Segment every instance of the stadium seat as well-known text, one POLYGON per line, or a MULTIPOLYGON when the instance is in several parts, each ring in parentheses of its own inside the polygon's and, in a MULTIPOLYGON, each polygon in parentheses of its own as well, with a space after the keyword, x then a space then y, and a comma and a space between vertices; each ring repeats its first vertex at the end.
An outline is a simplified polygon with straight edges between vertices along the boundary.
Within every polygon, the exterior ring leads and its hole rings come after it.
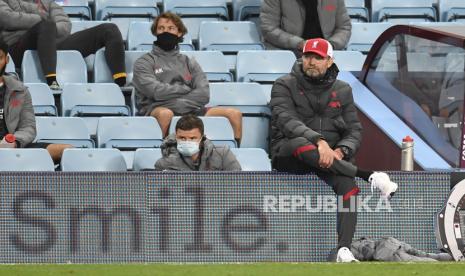
POLYGON ((436 12, 435 8, 433 6, 434 0, 372 0, 372 16, 373 22, 382 22, 403 23, 407 23, 414 21, 437 21, 436 12))
POLYGON ((88 0, 56 0, 55 2, 63 7, 64 12, 72 19, 75 20, 92 20, 92 15, 91 10, 89 6, 88 0))
POLYGON ((194 1, 190 0, 164 0, 163 3, 163 11, 170 11, 177 14, 182 17, 213 17, 220 18, 224 20, 229 20, 227 2, 226 0, 198 0, 194 1))
POLYGON ((262 51, 240 51, 237 56, 236 75, 236 80, 240 82, 247 82, 272 83, 281 76, 290 72, 296 60, 296 58, 293 52, 284 50, 266 50, 262 51))
POLYGON ((351 19, 352 22, 369 22, 369 12, 367 8, 365 6, 365 0, 345 0, 345 4, 348 14, 351 19))
POLYGON ((269 103, 271 99, 271 94, 272 86, 274 85, 270 84, 261 84, 261 86, 262 90, 265 95, 267 99, 268 104, 269 103))
POLYGON ((231 150, 234 154, 239 162, 243 171, 272 171, 271 163, 267 153, 263 149, 253 148, 231 148, 231 150))
MULTIPOLYGON (((70 51, 57 51, 57 80, 62 87, 66 83, 87 83, 87 67, 83 57, 78 51, 70 51)), ((36 50, 27 50, 24 55, 21 67, 22 69, 22 77, 24 82, 29 83, 46 83, 45 79, 36 50)))
POLYGON ((441 21, 447 22, 454 21, 465 21, 465 1, 461 0, 443 0, 439 1, 439 9, 440 13, 441 21))
POLYGON ((94 148, 94 141, 91 139, 86 125, 82 118, 72 117, 36 117, 36 122, 37 134, 34 141, 38 142, 59 143, 70 144, 75 147, 88 148, 94 148))
POLYGON ((149 117, 103 117, 99 119, 97 130, 97 140, 99 148, 117 148, 123 150, 134 150, 138 148, 155 148, 160 146, 162 142, 162 132, 155 118, 147 116, 149 117))
POLYGON ((9 54, 8 53, 9 59, 9 61, 7 65, 6 64, 6 68, 5 72, 8 73, 12 73, 16 74, 15 65, 14 61, 13 60, 9 54))
MULTIPOLYGON (((214 144, 219 145, 227 145, 232 148, 237 146, 235 141, 232 127, 228 119, 224 117, 211 117, 200 117, 204 124, 204 131, 207 138, 211 140, 214 144)), ((175 133, 175 128, 176 124, 180 117, 178 116, 173 117, 171 122, 170 127, 169 133, 175 133)))
POLYGON ((115 0, 96 0, 96 8, 97 20, 110 21, 118 26, 125 40, 127 40, 129 25, 130 27, 131 22, 139 21, 152 23, 154 17, 158 16, 159 11, 154 0, 131 0, 127 1, 115 0))
POLYGON ((22 148, 18 149, 6 149, 2 148, 0 151, 0 159, 7 162, 0 162, 0 171, 29 171, 54 171, 54 164, 52 159, 50 155, 46 149, 26 149, 22 148))
POLYGON ((258 18, 260 13, 261 1, 263 0, 232 0, 232 5, 234 17, 235 22, 236 21, 253 21, 253 19, 258 18))
POLYGON ((127 170, 126 164, 122 154, 118 149, 66 149, 63 153, 61 161, 61 167, 62 171, 71 171, 75 172, 79 171, 106 172, 123 172, 127 170))
POLYGON ((183 51, 182 53, 197 61, 210 82, 229 82, 233 81, 233 76, 228 67, 226 59, 222 52, 218 51, 183 51))
MULTIPOLYGON (((94 83, 108 83, 113 82, 113 78, 105 58, 105 49, 100 49, 96 54, 94 66, 94 83)), ((127 75, 126 80, 128 84, 132 81, 133 73, 133 67, 136 60, 140 57, 146 53, 146 51, 125 51, 125 66, 127 75)))
POLYGON ((199 31, 199 50, 218 50, 227 53, 235 53, 241 50, 264 50, 264 46, 261 42, 259 33, 255 24, 249 21, 241 22, 234 21, 232 22, 202 22, 199 31))
POLYGON ((139 148, 158 148, 161 144, 163 140, 161 130, 155 118, 151 117, 103 117, 99 119, 97 130, 97 141, 100 148, 116 148, 122 150, 122 154, 126 162, 127 168, 128 170, 132 169, 135 150, 139 148))
POLYGON ((334 61, 338 67, 340 71, 361 71, 366 57, 365 55, 358 51, 334 51, 334 61))
POLYGON ((393 24, 388 22, 384 22, 382 23, 352 23, 352 33, 348 43, 347 50, 358 51, 362 52, 363 54, 367 54, 374 43, 379 36, 387 29, 393 26, 393 24))
POLYGON ((216 22, 221 21, 223 20, 219 18, 209 17, 183 17, 182 20, 188 31, 194 43, 198 43, 199 37, 199 33, 200 25, 204 22, 216 22))
POLYGON ((66 84, 63 88, 63 92, 61 98, 61 102, 62 114, 65 116, 77 117, 96 116, 129 116, 130 112, 129 107, 125 105, 123 95, 119 87, 113 83, 89 83, 87 84, 66 84))
POLYGON ((269 128, 271 112, 267 104, 268 100, 260 84, 256 83, 210 83, 210 101, 208 106, 218 106, 233 107, 239 109, 242 113, 242 121, 243 127, 241 143, 241 148, 261 148, 268 151, 269 139, 269 128))
POLYGON ((133 170, 135 171, 139 171, 154 170, 154 166, 157 160, 161 158, 162 156, 161 149, 154 149, 142 148, 136 150, 134 155, 133 170))
MULTIPOLYGON (((131 22, 129 27, 127 43, 128 43, 128 50, 133 51, 152 51, 154 41, 158 38, 151 33, 152 22, 142 22, 138 21, 136 22, 131 22)), ((183 41, 179 45, 181 50, 195 50, 190 33, 184 34, 183 41)))
POLYGON ((125 105, 125 100, 121 89, 115 83, 90 83, 88 84, 67 84, 63 87, 63 91, 61 97, 61 113, 63 116, 78 117, 83 117, 91 135, 96 135, 98 119, 102 116, 131 116, 131 111, 129 107, 125 105))
POLYGON ((41 83, 28 83, 24 85, 26 85, 31 95, 34 112, 36 116, 57 116, 58 114, 57 109, 55 105, 55 100, 52 92, 47 84, 41 83))

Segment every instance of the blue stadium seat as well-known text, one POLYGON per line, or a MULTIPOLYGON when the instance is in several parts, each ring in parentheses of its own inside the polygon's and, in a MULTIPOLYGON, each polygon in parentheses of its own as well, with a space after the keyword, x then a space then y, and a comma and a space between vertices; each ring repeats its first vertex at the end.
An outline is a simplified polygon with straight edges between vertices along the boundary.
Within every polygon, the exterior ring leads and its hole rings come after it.
POLYGON ((465 21, 465 1, 461 0, 443 0, 439 1, 439 8, 441 20, 442 21, 448 22, 453 21, 465 21))
POLYGON ((99 117, 104 116, 130 116, 131 112, 129 107, 125 105, 125 100, 121 89, 115 83, 91 83, 87 84, 67 84, 63 87, 63 91, 61 97, 61 112, 63 116, 78 117, 83 117, 91 135, 95 135, 97 130, 97 125, 99 117))
POLYGON ((129 107, 125 105, 124 98, 120 88, 115 83, 90 83, 86 84, 66 84, 63 88, 63 92, 61 98, 61 107, 63 116, 79 117, 94 116, 129 116, 130 112, 129 107))
POLYGON ((36 122, 37 134, 34 141, 38 142, 59 143, 70 144, 76 147, 89 148, 94 148, 94 143, 89 134, 88 128, 82 118, 72 117, 36 117, 36 122))
MULTIPOLYGON (((105 58, 105 49, 100 49, 96 54, 94 65, 94 83, 108 83, 113 82, 113 78, 105 58)), ((128 84, 132 81, 133 73, 133 67, 136 60, 147 52, 145 51, 125 51, 125 67, 127 75, 126 79, 128 84)))
POLYGON ((222 52, 218 51, 183 51, 182 53, 196 60, 199 64, 210 82, 229 82, 233 81, 233 76, 228 67, 226 59, 222 52))
POLYGON ((231 150, 234 154, 239 162, 243 171, 272 171, 271 163, 267 153, 263 149, 253 148, 231 148, 231 150))
POLYGON ((282 50, 266 50, 262 51, 240 51, 237 56, 236 75, 236 80, 240 82, 249 82, 272 83, 281 76, 290 73, 296 59, 294 53, 290 51, 282 50))
POLYGON ((128 33, 129 25, 133 22, 137 21, 148 22, 152 22, 154 17, 158 16, 159 11, 154 0, 132 0, 127 1, 115 0, 96 0, 96 8, 97 20, 110 21, 116 24, 126 40, 128 33))
POLYGON ((162 156, 161 149, 154 149, 142 148, 136 150, 134 155, 133 170, 135 171, 154 170, 154 166, 157 160, 161 158, 162 156))
POLYGON ((372 0, 372 16, 373 22, 383 22, 404 23, 408 23, 414 21, 437 21, 436 12, 435 8, 433 6, 434 0, 372 0))
POLYGON ((229 19, 228 13, 227 2, 226 0, 198 0, 194 1, 190 0, 164 0, 163 3, 163 11, 170 11, 177 14, 182 17, 211 17, 220 18, 225 20, 229 19))
POLYGON ((351 22, 369 22, 369 12, 367 8, 363 7, 347 7, 347 12, 350 18, 351 18, 351 22))
MULTIPOLYGON (((146 22, 136 21, 138 22, 133 22, 129 25, 127 44, 128 42, 128 50, 133 51, 151 51, 153 47, 153 43, 157 38, 151 32, 151 28, 152 22, 146 22)), ((195 50, 190 33, 184 34, 183 41, 179 45, 181 50, 195 50)))
POLYGON ((118 149, 66 149, 63 153, 61 161, 61 167, 62 171, 90 171, 95 172, 99 171, 102 172, 123 172, 127 170, 126 164, 122 154, 118 149))
POLYGON ((26 85, 31 95, 34 112, 36 116, 57 116, 58 114, 53 94, 48 85, 43 83, 28 83, 24 85, 26 85))
POLYGON ((232 5, 234 17, 235 22, 236 21, 251 21, 255 18, 259 18, 258 17, 260 13, 261 1, 263 0, 232 0, 232 5))
POLYGON ((182 20, 188 31, 192 39, 195 43, 198 43, 199 37, 199 33, 200 25, 204 22, 216 22, 221 21, 223 20, 219 18, 209 17, 183 17, 182 20))
POLYGON ((159 147, 162 142, 162 132, 155 118, 147 116, 149 117, 104 117, 100 118, 97 129, 97 140, 99 148, 117 148, 123 150, 134 150, 138 148, 154 148, 159 147))
POLYGON ((71 19, 76 20, 92 20, 92 15, 91 10, 89 6, 88 0, 55 0, 56 3, 62 6, 64 11, 71 19))
POLYGON ((263 50, 264 46, 261 42, 259 33, 255 24, 252 22, 247 21, 243 22, 231 21, 233 22, 202 22, 199 31, 199 50, 218 50, 227 53, 235 53, 241 50, 263 50))
POLYGON ((268 100, 262 89, 261 85, 257 83, 210 83, 210 101, 208 106, 218 106, 233 107, 238 109, 242 112, 243 120, 241 146, 243 148, 261 148, 268 151, 269 139, 269 127, 271 115, 271 112, 267 104, 268 100))
POLYGON ((6 67, 6 68, 5 72, 8 73, 12 73, 16 74, 15 65, 13 60, 9 54, 8 53, 9 59, 9 61, 6 67))
POLYGON ((393 26, 393 24, 388 22, 381 23, 352 23, 352 33, 348 43, 347 50, 359 51, 365 54, 368 53, 371 47, 378 37, 387 29, 393 26))
POLYGON ((160 146, 163 140, 161 130, 156 120, 152 117, 102 117, 99 121, 97 129, 97 141, 100 148, 117 148, 121 150, 127 166, 128 171, 132 169, 135 150, 139 148, 156 148, 160 146))
MULTIPOLYGON (((228 119, 224 117, 200 117, 204 124, 204 131, 207 138, 211 140, 214 144, 219 145, 227 145, 232 148, 237 146, 235 141, 232 127, 228 119)), ((176 116, 172 118, 170 126, 169 133, 175 133, 175 128, 176 124, 180 117, 176 116)))
POLYGON ((0 171, 41 171, 54 171, 54 164, 52 159, 50 155, 46 149, 5 149, 1 148, 0 151, 0 160, 4 160, 4 162, 0 162, 0 171))
POLYGON ((362 68, 366 57, 365 55, 358 51, 351 51, 347 50, 349 51, 334 51, 334 61, 338 67, 341 71, 361 71, 362 68))
POLYGON ((365 5, 365 0, 345 0, 345 4, 348 14, 351 19, 352 22, 368 22, 370 21, 369 12, 365 5))
MULTIPOLYGON (((57 79, 60 85, 64 85, 66 83, 87 83, 87 67, 83 57, 78 51, 57 51, 57 79)), ((24 82, 31 83, 40 83, 38 82, 46 83, 45 79, 36 50, 27 50, 24 55, 21 67, 22 69, 22 77, 24 82)))

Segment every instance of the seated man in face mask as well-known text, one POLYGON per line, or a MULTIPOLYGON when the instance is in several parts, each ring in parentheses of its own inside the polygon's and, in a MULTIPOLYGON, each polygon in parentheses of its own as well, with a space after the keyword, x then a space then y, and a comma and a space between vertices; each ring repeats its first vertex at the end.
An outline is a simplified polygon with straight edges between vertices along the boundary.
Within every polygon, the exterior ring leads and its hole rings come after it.
POLYGON ((227 146, 216 146, 204 136, 204 126, 201 119, 194 115, 184 115, 177 122, 174 134, 169 135, 165 140, 161 147, 163 157, 156 162, 155 166, 155 170, 196 171, 241 171, 241 166, 234 155, 227 146))
POLYGON ((212 107, 207 110, 205 106, 209 101, 209 85, 205 74, 197 62, 180 53, 178 45, 187 31, 180 17, 170 12, 159 14, 153 24, 151 30, 157 37, 151 52, 144 55, 135 62, 134 69, 133 84, 136 90, 136 100, 138 108, 140 114, 156 117, 165 138, 168 134, 169 126, 173 116, 179 116, 187 114, 194 114, 198 116, 219 116, 226 117, 230 122, 233 128, 236 141, 239 145, 242 134, 242 114, 238 109, 221 107, 212 107))

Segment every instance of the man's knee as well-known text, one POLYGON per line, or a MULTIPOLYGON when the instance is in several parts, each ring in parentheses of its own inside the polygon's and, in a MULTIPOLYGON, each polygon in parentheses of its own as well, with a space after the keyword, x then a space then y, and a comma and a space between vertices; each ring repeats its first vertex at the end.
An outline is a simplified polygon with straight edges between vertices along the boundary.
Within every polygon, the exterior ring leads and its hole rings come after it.
POLYGON ((171 119, 174 115, 173 111, 167 108, 155 108, 151 113, 152 116, 158 119, 167 120, 171 120, 171 119))
POLYGON ((242 118, 242 112, 240 110, 233 108, 226 108, 225 111, 227 117, 232 120, 241 120, 242 118))
POLYGON ((104 23, 99 25, 102 31, 107 34, 114 36, 121 36, 121 34, 116 24, 112 23, 104 23))

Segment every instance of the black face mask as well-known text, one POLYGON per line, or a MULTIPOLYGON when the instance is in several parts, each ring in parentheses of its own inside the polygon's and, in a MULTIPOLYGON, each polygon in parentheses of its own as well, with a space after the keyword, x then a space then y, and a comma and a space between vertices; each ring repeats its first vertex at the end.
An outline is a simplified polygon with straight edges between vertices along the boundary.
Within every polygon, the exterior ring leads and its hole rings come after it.
POLYGON ((157 41, 154 42, 155 44, 165 51, 170 51, 174 49, 178 44, 180 42, 180 38, 178 36, 168 32, 165 32, 158 35, 157 36, 157 41))

